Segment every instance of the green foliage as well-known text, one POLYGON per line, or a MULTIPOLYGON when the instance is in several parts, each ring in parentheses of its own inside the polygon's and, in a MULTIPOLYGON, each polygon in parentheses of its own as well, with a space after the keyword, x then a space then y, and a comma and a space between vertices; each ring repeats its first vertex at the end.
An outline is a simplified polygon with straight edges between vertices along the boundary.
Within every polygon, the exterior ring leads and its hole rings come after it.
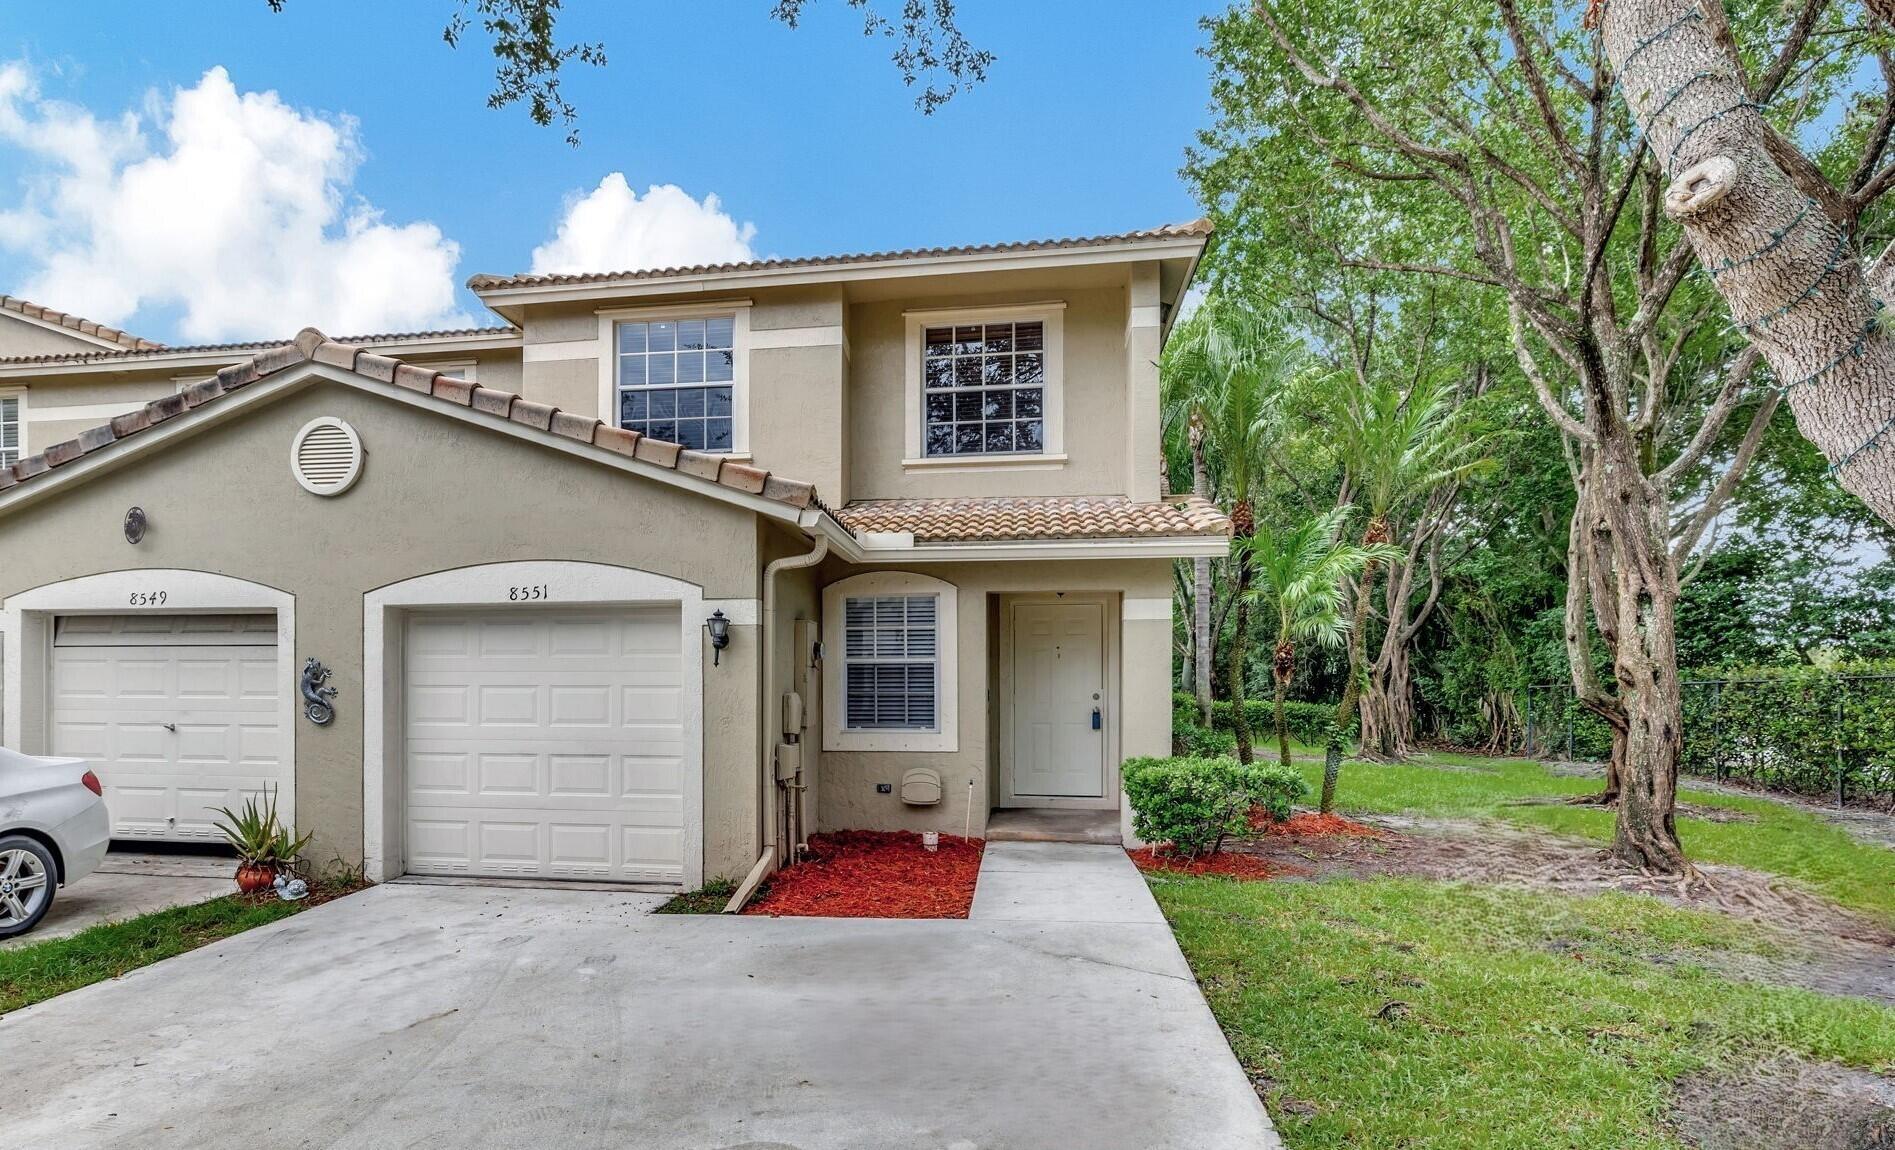
POLYGON ((254 795, 246 799, 242 811, 234 812, 227 808, 216 808, 219 815, 214 824, 243 863, 288 870, 296 867, 313 834, 296 835, 293 829, 284 825, 278 816, 274 789, 264 795, 262 803, 254 795))
POLYGON ((1228 758, 1133 758, 1122 766, 1123 787, 1135 814, 1134 830, 1145 841, 1170 843, 1175 851, 1193 857, 1217 850, 1225 838, 1247 832, 1251 808, 1261 806, 1277 818, 1287 818, 1293 802, 1309 793, 1299 774, 1279 766, 1245 765, 1228 758))
POLYGON ((1848 675, 1816 667, 1748 668, 1731 673, 1727 681, 1687 683, 1683 694, 1685 727, 1683 771, 1811 796, 1834 796, 1840 787, 1845 796, 1895 796, 1895 662, 1847 665, 1848 675))
MULTIPOLYGON (((1285 706, 1286 725, 1293 741, 1306 746, 1322 746, 1335 722, 1336 704, 1320 702, 1286 701, 1285 706)), ((1229 700, 1214 700, 1212 707, 1212 729, 1207 733, 1198 725, 1196 702, 1187 692, 1174 694, 1173 738, 1176 746, 1183 737, 1179 734, 1186 726, 1193 729, 1192 738, 1203 738, 1205 746, 1218 746, 1218 736, 1232 729, 1231 706, 1229 700)), ((1246 699, 1246 718, 1253 730, 1268 730, 1274 721, 1273 705, 1268 699, 1246 699)), ((1358 729, 1357 720, 1353 717, 1343 735, 1353 739, 1358 729)))
POLYGON ((679 893, 651 912, 655 914, 720 914, 736 890, 736 882, 726 879, 713 879, 697 890, 679 893))

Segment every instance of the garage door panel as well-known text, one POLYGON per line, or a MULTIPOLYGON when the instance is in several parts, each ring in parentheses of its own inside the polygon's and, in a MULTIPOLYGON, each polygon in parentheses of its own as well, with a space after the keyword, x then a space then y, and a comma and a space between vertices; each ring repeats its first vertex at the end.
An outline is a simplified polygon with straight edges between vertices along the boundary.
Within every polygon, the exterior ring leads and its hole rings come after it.
POLYGON ((581 612, 551 612, 539 609, 412 616, 404 646, 407 729, 409 869, 420 872, 681 882, 684 838, 681 624, 677 606, 581 612))
POLYGON ((541 756, 529 753, 485 753, 475 756, 478 794, 503 797, 534 796, 540 794, 542 789, 541 756))
POLYGON ((544 711, 541 705, 541 689, 535 686, 510 684, 479 685, 475 691, 475 709, 474 722, 481 727, 530 727, 537 730, 545 724, 544 711))
POLYGON ((549 685, 547 692, 548 697, 547 720, 549 725, 560 728, 585 727, 598 728, 612 726, 612 686, 606 683, 579 685, 549 685))

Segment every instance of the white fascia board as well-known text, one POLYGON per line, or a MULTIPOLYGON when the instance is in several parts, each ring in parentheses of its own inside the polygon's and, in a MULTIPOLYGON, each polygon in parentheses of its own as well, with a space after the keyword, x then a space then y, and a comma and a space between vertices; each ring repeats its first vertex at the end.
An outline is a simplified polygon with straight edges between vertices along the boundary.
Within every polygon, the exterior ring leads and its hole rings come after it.
POLYGON ((740 268, 722 272, 664 278, 628 278, 579 284, 518 285, 476 289, 475 294, 496 311, 507 306, 658 295, 686 295, 753 287, 769 287, 1067 266, 1083 266, 1175 258, 1194 259, 1204 246, 1204 236, 1189 236, 1118 243, 1091 248, 1048 249, 1020 252, 979 252, 778 268, 740 268))
POLYGON ((800 509, 570 439, 361 376, 341 368, 307 361, 211 402, 206 409, 195 409, 112 445, 96 451, 0 493, 0 517, 172 442, 217 426, 251 409, 321 379, 356 387, 387 399, 586 460, 675 488, 732 504, 778 521, 798 523, 806 513, 800 509))

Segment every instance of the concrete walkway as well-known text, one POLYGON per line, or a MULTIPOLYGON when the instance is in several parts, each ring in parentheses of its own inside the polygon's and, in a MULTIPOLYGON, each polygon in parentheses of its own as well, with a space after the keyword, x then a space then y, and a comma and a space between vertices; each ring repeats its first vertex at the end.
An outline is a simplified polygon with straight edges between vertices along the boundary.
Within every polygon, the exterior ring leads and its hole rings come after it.
POLYGON ((0 1019, 12 1088, 0 1094, 0 1145, 87 1147, 323 1147, 338 1150, 412 1146, 960 1150, 1267 1148, 1280 1145, 1137 873, 1115 848, 1003 843, 989 849, 971 920, 933 922, 649 916, 655 895, 390 884, 0 1019))

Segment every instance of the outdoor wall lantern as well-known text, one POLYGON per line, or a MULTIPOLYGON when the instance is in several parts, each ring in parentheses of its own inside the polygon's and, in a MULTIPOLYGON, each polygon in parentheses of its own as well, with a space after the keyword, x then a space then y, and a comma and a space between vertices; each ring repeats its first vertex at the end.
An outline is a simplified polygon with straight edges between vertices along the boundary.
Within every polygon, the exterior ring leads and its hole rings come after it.
POLYGON ((126 513, 123 524, 123 531, 128 544, 137 545, 145 535, 149 525, 149 519, 144 509, 139 506, 133 506, 126 513))
POLYGON ((729 621, 719 608, 706 620, 706 626, 714 653, 713 662, 714 666, 718 665, 722 651, 730 642, 729 621))

